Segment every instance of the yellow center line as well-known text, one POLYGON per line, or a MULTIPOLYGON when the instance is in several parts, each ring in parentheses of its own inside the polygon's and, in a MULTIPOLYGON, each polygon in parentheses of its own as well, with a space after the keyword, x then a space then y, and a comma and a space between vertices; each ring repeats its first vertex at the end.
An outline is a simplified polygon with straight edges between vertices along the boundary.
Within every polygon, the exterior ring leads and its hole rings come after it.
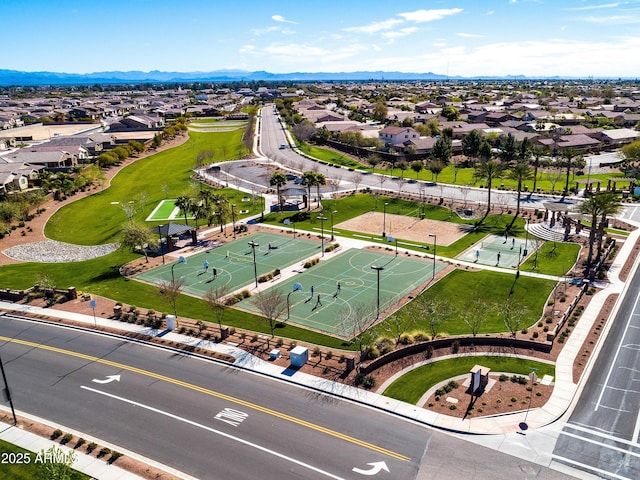
POLYGON ((115 362, 94 356, 33 342, 8 337, 0 336, 0 340, 79 358, 92 362, 99 363, 135 373, 173 384, 199 392, 243 406, 308 428, 363 447, 402 461, 410 461, 409 457, 336 431, 272 409, 209 389, 195 385, 173 378, 131 366, 115 362))

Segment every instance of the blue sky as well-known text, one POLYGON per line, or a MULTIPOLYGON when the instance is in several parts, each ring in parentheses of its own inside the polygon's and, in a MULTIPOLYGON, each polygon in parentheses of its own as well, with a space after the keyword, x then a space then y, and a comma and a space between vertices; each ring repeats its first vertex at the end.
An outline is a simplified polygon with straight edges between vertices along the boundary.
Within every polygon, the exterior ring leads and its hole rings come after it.
POLYGON ((0 68, 28 71, 50 71, 76 73, 117 70, 206 71, 223 69, 262 70, 278 73, 298 72, 348 72, 362 70, 378 71, 427 72, 462 76, 519 74, 530 75, 637 77, 640 73, 640 1, 544 0, 401 0, 283 1, 193 0, 176 1, 154 0, 3 0, 0 5, 4 46, 0 68))

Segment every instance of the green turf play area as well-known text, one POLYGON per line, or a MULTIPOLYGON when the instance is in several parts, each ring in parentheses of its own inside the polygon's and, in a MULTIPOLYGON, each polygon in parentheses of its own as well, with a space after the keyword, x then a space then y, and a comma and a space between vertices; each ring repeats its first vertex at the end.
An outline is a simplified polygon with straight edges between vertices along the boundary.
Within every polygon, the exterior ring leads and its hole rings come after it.
POLYGON ((320 253, 322 243, 306 239, 261 232, 237 239, 197 253, 184 256, 186 263, 180 263, 176 261, 169 261, 164 265, 136 275, 136 279, 155 284, 171 280, 173 274, 176 278, 182 278, 184 282, 183 288, 185 292, 202 297, 208 290, 226 285, 231 292, 246 286, 250 287, 255 283, 252 248, 247 243, 255 241, 256 268, 258 276, 272 271, 277 268, 281 269, 320 253), (205 261, 210 265, 205 272, 205 261))
MULTIPOLYGON (((149 215, 146 219, 146 221, 159 221, 184 220, 184 213, 175 205, 175 199, 166 199, 160 201, 153 211, 149 215)), ((193 215, 189 213, 187 215, 187 219, 193 219, 193 215)))
MULTIPOLYGON (((378 272, 371 266, 384 267, 380 272, 380 303, 381 312, 433 277, 433 262, 431 258, 409 258, 387 253, 353 249, 346 251, 272 287, 287 295, 289 299, 289 309, 282 315, 281 320, 346 338, 352 337, 354 333, 354 315, 366 314, 373 321, 377 315, 377 280, 378 272), (295 290, 296 283, 302 286, 302 290, 295 290), (338 292, 338 281, 341 287, 338 292), (313 285, 313 296, 310 290, 313 285)), ((249 298, 240 302, 236 306, 255 312, 259 311, 249 298)), ((445 263, 436 262, 436 272, 446 268, 445 263)))

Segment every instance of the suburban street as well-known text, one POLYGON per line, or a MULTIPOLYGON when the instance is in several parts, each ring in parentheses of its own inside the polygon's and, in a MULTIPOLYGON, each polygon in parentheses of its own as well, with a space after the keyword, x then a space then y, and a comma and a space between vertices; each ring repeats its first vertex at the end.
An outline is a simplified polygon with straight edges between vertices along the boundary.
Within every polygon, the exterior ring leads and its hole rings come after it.
MULTIPOLYGON (((208 172, 222 183, 238 187, 248 191, 254 191, 269 188, 270 171, 264 165, 276 165, 295 174, 310 170, 324 174, 327 180, 327 186, 320 188, 321 194, 328 195, 335 191, 352 191, 357 183, 359 189, 370 188, 375 191, 383 190, 395 193, 399 191, 429 198, 444 198, 446 203, 452 199, 461 202, 466 202, 472 208, 483 209, 487 199, 487 191, 473 186, 452 186, 426 181, 415 181, 408 172, 404 179, 366 172, 350 171, 346 168, 319 164, 303 155, 296 149, 291 147, 288 134, 282 127, 279 117, 273 106, 266 106, 260 110, 260 148, 261 160, 238 160, 227 162, 223 165, 218 173, 208 172), (337 187, 330 187, 331 182, 337 183, 337 187), (286 145, 287 149, 281 149, 280 145, 286 145)), ((565 204, 567 208, 579 201, 579 197, 572 196, 565 198, 554 196, 523 193, 521 197, 521 208, 544 208, 544 202, 555 202, 565 204)), ((492 192, 492 204, 498 207, 514 207, 517 203, 517 192, 501 191, 495 188, 492 192)), ((292 179, 287 186, 295 186, 292 179)))
POLYGON ((640 343, 640 272, 636 271, 633 277, 628 282, 628 291, 614 320, 610 322, 611 328, 603 344, 590 375, 584 382, 584 388, 568 422, 563 429, 554 451, 554 456, 557 461, 581 468, 606 478, 619 479, 640 479, 640 394, 639 380, 637 374, 640 369, 638 350, 640 343))
POLYGON ((3 316, 0 320, 0 350, 18 411, 29 413, 118 446, 125 453, 134 452, 197 478, 234 479, 259 478, 300 479, 341 479, 374 478, 436 480, 453 467, 467 478, 489 479, 497 469, 512 479, 567 479, 572 477, 533 463, 507 455, 360 405, 223 365, 170 351, 91 333, 3 316))
POLYGON ((199 478, 223 478, 227 479, 272 478, 287 479, 354 478, 354 468, 364 471, 381 468, 369 464, 383 462, 390 473, 381 472, 380 478, 414 479, 431 434, 424 428, 374 410, 215 363, 156 348, 152 348, 84 332, 9 319, 4 317, 0 323, 0 350, 10 381, 16 408, 104 440, 199 478))

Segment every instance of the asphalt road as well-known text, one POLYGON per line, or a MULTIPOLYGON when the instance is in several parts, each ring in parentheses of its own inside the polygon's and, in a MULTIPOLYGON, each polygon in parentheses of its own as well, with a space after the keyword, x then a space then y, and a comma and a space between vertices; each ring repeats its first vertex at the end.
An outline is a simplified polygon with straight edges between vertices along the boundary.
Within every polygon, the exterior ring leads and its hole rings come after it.
POLYGON ((640 357, 638 353, 640 346, 640 271, 636 271, 629 281, 629 288, 611 325, 610 330, 604 342, 578 401, 558 440, 554 452, 555 460, 606 478, 617 479, 636 479, 640 478, 640 370, 640 357))
POLYGON ((68 329, 33 324, 4 317, 0 319, 0 352, 5 364, 16 408, 104 440, 199 478, 233 479, 262 478, 294 479, 359 478, 366 472, 380 470, 383 461, 389 472, 382 469, 374 478, 415 479, 431 433, 425 428, 375 410, 226 366, 159 349, 68 329), (121 375, 120 381, 108 381, 111 375, 121 375))
POLYGON ((495 478, 557 480, 573 478, 542 466, 488 449, 370 408, 223 365, 173 352, 100 335, 0 316, 0 349, 17 409, 102 440, 202 479, 358 479, 362 478, 435 480, 442 478, 491 479, 495 478), (110 378, 120 374, 119 382, 110 378))

